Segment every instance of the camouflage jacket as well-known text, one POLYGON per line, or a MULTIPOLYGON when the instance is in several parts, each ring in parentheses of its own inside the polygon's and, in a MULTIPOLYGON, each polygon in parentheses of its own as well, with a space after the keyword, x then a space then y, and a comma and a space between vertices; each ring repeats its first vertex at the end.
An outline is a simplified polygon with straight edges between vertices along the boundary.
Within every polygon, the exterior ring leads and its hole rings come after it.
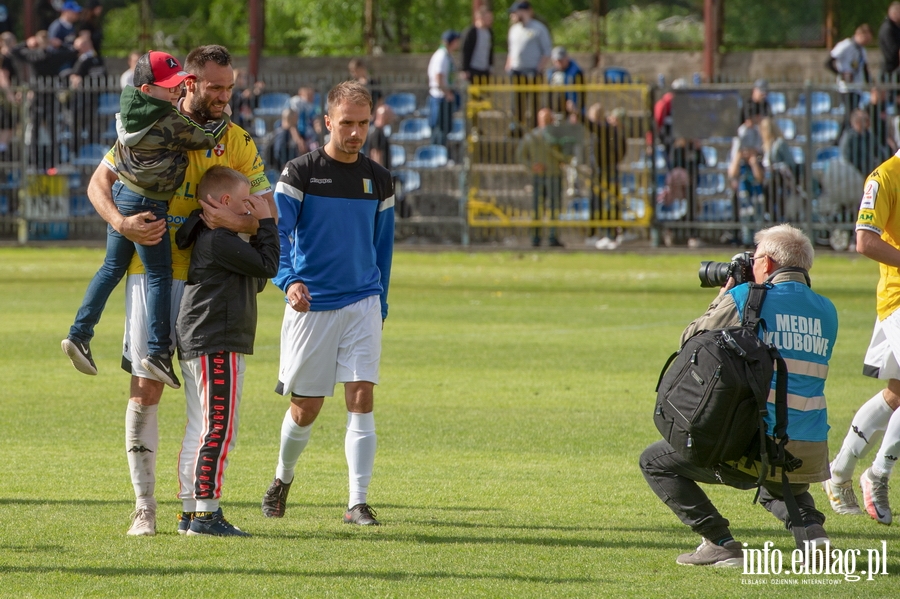
POLYGON ((221 119, 201 125, 180 112, 169 102, 158 100, 128 85, 123 91, 121 98, 121 112, 116 115, 118 137, 116 142, 115 163, 121 182, 136 192, 156 200, 168 201, 172 195, 183 183, 188 160, 186 151, 215 148, 231 122, 227 115, 221 119))

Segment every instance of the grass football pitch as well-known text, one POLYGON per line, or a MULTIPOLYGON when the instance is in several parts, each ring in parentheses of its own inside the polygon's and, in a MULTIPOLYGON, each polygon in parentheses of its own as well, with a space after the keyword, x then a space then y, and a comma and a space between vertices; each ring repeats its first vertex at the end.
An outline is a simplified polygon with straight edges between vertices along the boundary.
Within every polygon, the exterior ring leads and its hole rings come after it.
MULTIPOLYGON (((681 253, 396 252, 375 413, 379 446, 369 498, 384 526, 372 529, 341 524, 347 493, 342 392, 327 401, 299 465, 284 519, 265 519, 259 509, 260 498, 274 475, 280 426, 288 401, 275 394, 282 295, 272 285, 262 294, 255 356, 249 357, 237 445, 230 460, 222 505, 228 520, 254 535, 244 540, 177 536, 176 461, 185 418, 182 393, 166 389, 161 403, 157 482, 159 535, 151 538, 126 537, 133 500, 124 450, 123 429, 129 377, 119 369, 123 315, 122 286, 113 294, 92 345, 100 374, 90 378, 74 371, 60 348, 89 280, 102 261, 102 250, 77 248, 0 248, 0 399, 0 597, 447 597, 522 598, 591 597, 895 597, 900 566, 900 528, 881 526, 866 516, 834 516, 820 488, 812 489, 838 553, 831 570, 871 568, 869 549, 886 556, 886 572, 852 581, 842 574, 746 573, 739 569, 686 568, 675 565, 675 557, 700 543, 651 492, 636 466, 641 449, 659 437, 651 418, 658 372, 688 322, 703 312, 716 291, 698 288, 699 259, 728 260, 728 250, 681 253)), ((860 373, 873 322, 877 265, 859 256, 822 254, 811 273, 815 290, 831 298, 839 311, 840 329, 827 385, 833 456, 856 409, 882 386, 860 373)), ((790 571, 793 539, 748 493, 716 487, 708 491, 740 540, 759 550, 772 541, 766 560, 778 553, 790 571)))

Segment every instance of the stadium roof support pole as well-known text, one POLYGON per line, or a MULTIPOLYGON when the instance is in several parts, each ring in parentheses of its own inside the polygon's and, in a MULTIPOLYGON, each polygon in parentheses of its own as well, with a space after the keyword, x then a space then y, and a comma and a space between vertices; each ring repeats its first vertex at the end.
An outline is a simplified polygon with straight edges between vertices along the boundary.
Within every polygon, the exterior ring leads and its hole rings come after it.
POLYGON ((259 66, 262 47, 264 46, 264 26, 265 0, 249 0, 249 51, 248 70, 252 80, 257 81, 259 74, 259 66))
POLYGON ((720 18, 722 4, 725 0, 704 0, 704 46, 703 61, 704 75, 707 82, 712 82, 715 76, 716 59, 718 51, 718 41, 720 38, 720 18))

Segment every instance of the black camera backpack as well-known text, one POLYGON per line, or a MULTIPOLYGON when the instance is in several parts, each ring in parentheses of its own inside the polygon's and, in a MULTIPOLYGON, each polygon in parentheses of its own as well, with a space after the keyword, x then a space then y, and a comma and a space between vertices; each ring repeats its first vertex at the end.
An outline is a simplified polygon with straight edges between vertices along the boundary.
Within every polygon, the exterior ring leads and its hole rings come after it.
POLYGON ((738 461, 744 458, 762 461, 763 474, 772 465, 785 465, 783 446, 787 441, 787 368, 778 350, 759 338, 760 312, 768 286, 751 282, 741 326, 699 332, 685 342, 683 346, 667 360, 658 380, 654 421, 662 436, 686 459, 699 467, 710 467, 720 463, 738 461), (776 421, 773 440, 767 437, 763 419, 767 413, 767 401, 773 375, 776 369, 776 421), (778 455, 768 455, 774 450, 778 455))

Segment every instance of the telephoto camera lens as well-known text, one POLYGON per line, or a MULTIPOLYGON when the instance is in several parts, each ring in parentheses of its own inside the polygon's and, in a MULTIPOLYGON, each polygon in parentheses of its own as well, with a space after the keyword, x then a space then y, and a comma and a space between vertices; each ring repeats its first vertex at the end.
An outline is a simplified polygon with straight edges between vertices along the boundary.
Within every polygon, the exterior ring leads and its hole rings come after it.
POLYGON ((730 275, 732 264, 727 262, 701 261, 698 276, 699 274, 700 284, 701 288, 713 288, 722 287, 727 281, 730 275))

